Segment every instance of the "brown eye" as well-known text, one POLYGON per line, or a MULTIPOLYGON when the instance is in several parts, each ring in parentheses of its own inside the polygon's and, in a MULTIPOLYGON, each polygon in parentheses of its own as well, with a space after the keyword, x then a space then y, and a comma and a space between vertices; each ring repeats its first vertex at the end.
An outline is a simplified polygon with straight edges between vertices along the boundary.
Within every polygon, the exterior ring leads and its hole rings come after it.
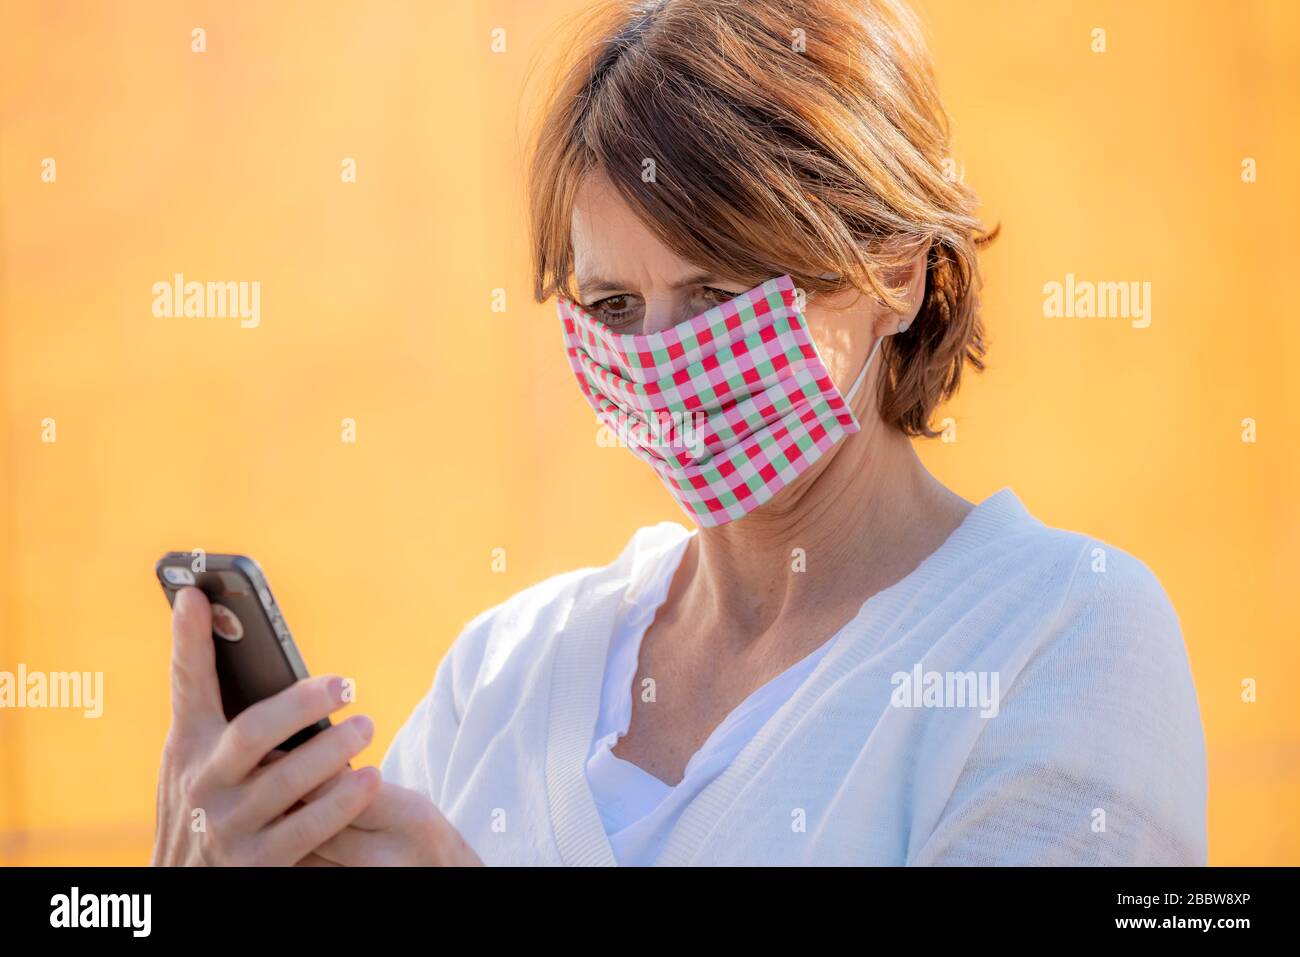
POLYGON ((636 304, 632 301, 633 297, 626 294, 622 294, 604 298, 585 307, 593 315, 607 325, 615 327, 626 324, 634 318, 636 310, 636 304))
POLYGON ((692 298, 691 314, 696 315, 714 308, 719 305, 726 303, 737 297, 739 293, 716 287, 701 286, 692 298))

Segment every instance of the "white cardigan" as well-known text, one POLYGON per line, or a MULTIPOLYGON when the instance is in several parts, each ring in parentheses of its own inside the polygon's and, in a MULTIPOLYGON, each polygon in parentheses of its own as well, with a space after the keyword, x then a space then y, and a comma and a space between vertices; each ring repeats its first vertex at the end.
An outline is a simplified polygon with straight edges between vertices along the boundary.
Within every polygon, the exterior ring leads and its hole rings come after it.
MULTIPOLYGON (((659 865, 1205 864, 1206 765, 1198 705, 1176 614, 1152 573, 1135 558, 1086 536, 1049 528, 1031 516, 1009 488, 975 507, 947 541, 901 582, 871 597, 810 675, 731 763, 689 803, 664 845, 659 865), (933 696, 935 679, 955 690, 963 678, 1000 691, 996 711, 933 696), (923 675, 925 692, 910 693, 903 676, 923 675)), ((661 552, 688 533, 679 525, 663 523, 640 530, 611 566, 576 570, 530 587, 470 622, 439 666, 431 688, 399 731, 381 766, 386 779, 427 793, 488 865, 613 865, 615 861, 584 772, 593 738, 611 623, 625 591, 661 552)))

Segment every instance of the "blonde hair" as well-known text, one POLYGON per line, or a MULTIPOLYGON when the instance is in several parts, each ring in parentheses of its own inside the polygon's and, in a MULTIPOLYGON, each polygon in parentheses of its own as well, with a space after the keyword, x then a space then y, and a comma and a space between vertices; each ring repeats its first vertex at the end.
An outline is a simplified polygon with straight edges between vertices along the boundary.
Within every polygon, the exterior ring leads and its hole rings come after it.
POLYGON ((663 243, 688 262, 740 282, 788 273, 812 296, 854 287, 899 310, 904 304, 892 287, 897 270, 920 253, 927 257, 924 299, 910 330, 885 341, 878 404, 882 418, 910 435, 937 435, 928 425, 935 407, 957 391, 965 362, 982 370, 986 343, 978 306, 978 253, 998 232, 983 233, 974 192, 944 172, 949 150, 948 122, 918 23, 908 8, 895 0, 606 0, 587 13, 533 143, 529 186, 535 298, 540 302, 558 293, 575 299, 570 216, 585 175, 599 169, 663 243), (642 178, 646 159, 655 161, 652 182, 642 178))

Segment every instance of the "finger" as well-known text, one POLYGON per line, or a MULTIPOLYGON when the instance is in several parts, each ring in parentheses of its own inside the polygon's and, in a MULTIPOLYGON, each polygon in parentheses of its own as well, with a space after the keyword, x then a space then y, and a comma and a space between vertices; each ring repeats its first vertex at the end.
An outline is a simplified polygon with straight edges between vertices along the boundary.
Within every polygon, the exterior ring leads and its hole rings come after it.
POLYGON ((382 781, 378 768, 371 766, 344 773, 344 778, 324 796, 274 823, 258 837, 270 859, 291 862, 300 861, 347 827, 369 804, 382 781))
POLYGON ((338 779, 350 759, 364 749, 373 738, 374 722, 366 715, 356 715, 316 735, 284 757, 256 770, 250 779, 245 796, 236 815, 239 826, 253 830, 260 829, 289 809, 301 799, 304 804, 310 803, 304 795, 320 788, 326 795, 329 789, 322 786, 338 779))
POLYGON ((436 860, 448 865, 461 865, 473 862, 481 863, 460 834, 424 795, 385 783, 370 806, 347 827, 315 849, 315 854, 341 866, 398 866, 436 860), (376 819, 375 809, 382 804, 382 815, 400 818, 382 829, 371 830, 358 826, 364 818, 376 819), (431 828, 427 827, 424 816, 432 814, 431 828))
POLYGON ((290 752, 274 749, 266 754, 259 763, 259 766, 266 766, 288 755, 290 752))
MULTIPOLYGON (((342 778, 342 771, 318 787, 312 789, 299 798, 289 810, 294 812, 310 801, 314 801, 342 778)), ((289 757, 290 752, 281 752, 281 750, 273 750, 275 751, 266 753, 266 757, 257 762, 257 767, 264 767, 278 761, 282 758, 289 757)), ((348 762, 347 767, 351 770, 352 762, 348 762)))
POLYGON ((196 587, 184 587, 178 593, 173 604, 172 627, 173 644, 171 673, 173 725, 182 733, 204 727, 214 727, 225 722, 215 664, 215 656, 211 627, 211 608, 205 595, 196 587))
MULTIPOLYGON (((309 803, 321 797, 328 792, 330 788, 337 785, 342 776, 342 771, 322 784, 310 791, 301 798, 302 803, 309 803)), ((351 764, 349 763, 347 768, 351 769, 351 764)))
POLYGON ((342 679, 334 676, 321 676, 302 680, 240 712, 225 729, 214 753, 209 770, 220 785, 233 786, 244 780, 274 748, 300 730, 311 725, 344 706, 342 679))
POLYGON ((378 832, 359 829, 350 825, 318 846, 313 853, 336 866, 360 867, 365 866, 388 866, 398 863, 400 856, 388 832, 378 832))
POLYGON ((266 754, 259 763, 259 767, 271 764, 275 761, 286 756, 292 752, 274 749, 266 754))
POLYGON ((306 857, 295 865, 299 867, 339 867, 344 865, 333 862, 314 853, 310 853, 306 857))
POLYGON ((445 821, 427 795, 385 781, 374 799, 363 814, 350 824, 352 829, 378 831, 397 828, 415 816, 432 810, 439 819, 445 821))

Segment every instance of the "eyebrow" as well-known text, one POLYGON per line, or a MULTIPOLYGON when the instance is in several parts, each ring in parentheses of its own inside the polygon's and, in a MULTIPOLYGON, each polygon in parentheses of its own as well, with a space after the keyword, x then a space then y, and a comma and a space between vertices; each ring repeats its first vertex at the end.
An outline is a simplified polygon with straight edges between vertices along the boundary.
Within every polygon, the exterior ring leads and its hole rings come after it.
MULTIPOLYGON (((578 280, 579 287, 586 294, 592 294, 605 291, 630 289, 634 288, 634 284, 616 280, 593 276, 588 277, 579 275, 578 280)), ((708 272, 700 272, 689 276, 672 285, 671 289, 679 289, 684 287, 721 281, 726 281, 724 277, 708 272)))

